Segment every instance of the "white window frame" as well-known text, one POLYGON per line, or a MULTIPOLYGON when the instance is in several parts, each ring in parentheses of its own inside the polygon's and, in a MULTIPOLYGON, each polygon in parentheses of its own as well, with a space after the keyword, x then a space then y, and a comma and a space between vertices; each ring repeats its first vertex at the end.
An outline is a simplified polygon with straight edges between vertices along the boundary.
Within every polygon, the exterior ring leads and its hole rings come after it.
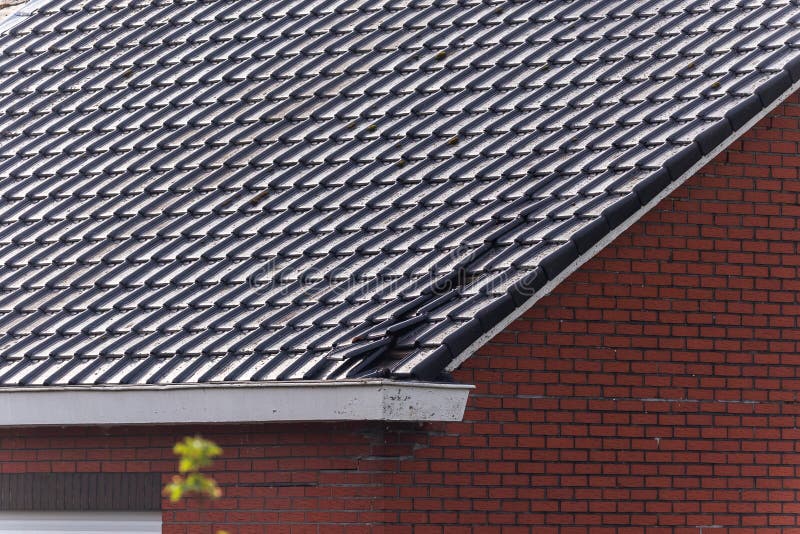
POLYGON ((160 512, 57 512, 28 511, 24 512, 0 512, 0 534, 154 534, 162 532, 162 517, 160 512))

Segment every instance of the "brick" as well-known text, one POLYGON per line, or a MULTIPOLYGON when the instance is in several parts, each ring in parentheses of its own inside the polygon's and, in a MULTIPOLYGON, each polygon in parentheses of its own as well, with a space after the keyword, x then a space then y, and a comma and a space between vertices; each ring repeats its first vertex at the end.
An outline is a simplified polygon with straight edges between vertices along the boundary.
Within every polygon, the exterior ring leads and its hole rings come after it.
MULTIPOLYGON (((798 424, 800 315, 798 179, 800 130, 800 100, 796 95, 681 187, 484 347, 455 373, 455 380, 476 384, 464 421, 450 424, 323 424, 204 426, 201 433, 221 443, 226 453, 214 470, 225 496, 212 504, 195 498, 178 504, 164 502, 164 533, 208 533, 223 527, 233 534, 254 532, 443 533, 484 532, 697 534, 703 524, 723 527, 702 531, 759 534, 788 531, 799 526, 800 461, 798 424)), ((175 440, 197 428, 0 429, 0 473, 155 471, 167 475, 175 468, 170 449, 175 440)))

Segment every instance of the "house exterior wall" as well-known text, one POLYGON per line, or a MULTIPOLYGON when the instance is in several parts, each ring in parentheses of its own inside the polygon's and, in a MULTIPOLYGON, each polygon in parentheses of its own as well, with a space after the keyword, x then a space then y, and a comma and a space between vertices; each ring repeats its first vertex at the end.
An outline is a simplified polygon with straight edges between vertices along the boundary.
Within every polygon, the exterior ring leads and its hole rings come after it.
POLYGON ((800 199, 800 98, 794 96, 634 226, 464 364, 454 378, 476 385, 463 422, 448 424, 313 424, 148 428, 5 429, 0 431, 0 472, 163 472, 165 482, 175 466, 170 445, 184 434, 198 432, 221 443, 226 452, 213 471, 226 495, 216 502, 164 503, 165 533, 209 533, 220 527, 232 533, 327 532, 481 532, 760 533, 800 531, 800 402, 800 199))

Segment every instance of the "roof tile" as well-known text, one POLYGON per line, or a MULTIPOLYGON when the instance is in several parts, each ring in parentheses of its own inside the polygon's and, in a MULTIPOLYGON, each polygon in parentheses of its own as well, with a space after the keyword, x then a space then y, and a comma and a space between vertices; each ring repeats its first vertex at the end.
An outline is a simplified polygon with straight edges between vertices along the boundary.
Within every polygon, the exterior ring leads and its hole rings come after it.
POLYGON ((0 191, 0 258, 7 270, 0 277, 0 383, 9 385, 114 384, 241 380, 341 379, 363 376, 430 379, 589 252, 593 247, 800 81, 798 2, 652 1, 499 4, 488 0, 432 2, 257 1, 149 2, 98 0, 80 6, 55 0, 9 22, 0 40, 0 191))

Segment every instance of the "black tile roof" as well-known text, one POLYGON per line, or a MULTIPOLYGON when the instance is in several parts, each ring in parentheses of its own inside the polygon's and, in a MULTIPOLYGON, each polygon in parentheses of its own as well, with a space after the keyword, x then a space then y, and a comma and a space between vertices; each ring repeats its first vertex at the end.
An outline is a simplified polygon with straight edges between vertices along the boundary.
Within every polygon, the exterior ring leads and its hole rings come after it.
POLYGON ((800 76, 800 1, 696 1, 302 0, 133 0, 59 1, 46 3, 6 22, 0 45, 0 383, 7 385, 106 384, 349 378, 367 376, 433 379, 474 341, 500 323, 592 247, 798 83, 800 76))

